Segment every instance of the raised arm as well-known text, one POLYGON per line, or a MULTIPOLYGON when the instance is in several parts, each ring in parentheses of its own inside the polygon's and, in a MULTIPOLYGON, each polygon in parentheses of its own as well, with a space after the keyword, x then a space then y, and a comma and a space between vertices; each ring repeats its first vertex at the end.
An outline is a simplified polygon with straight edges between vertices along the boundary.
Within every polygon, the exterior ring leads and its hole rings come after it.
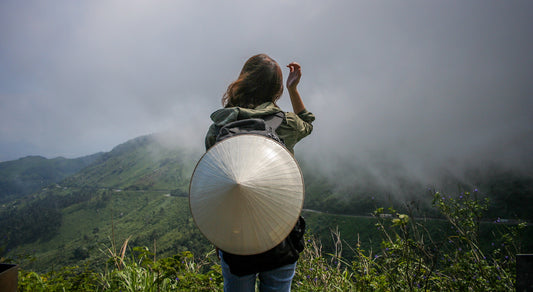
POLYGON ((293 62, 286 66, 290 69, 290 70, 286 85, 290 96, 290 98, 294 113, 298 114, 305 110, 305 107, 302 100, 300 95, 297 89, 297 86, 300 80, 302 74, 301 71, 301 67, 297 62, 293 62))

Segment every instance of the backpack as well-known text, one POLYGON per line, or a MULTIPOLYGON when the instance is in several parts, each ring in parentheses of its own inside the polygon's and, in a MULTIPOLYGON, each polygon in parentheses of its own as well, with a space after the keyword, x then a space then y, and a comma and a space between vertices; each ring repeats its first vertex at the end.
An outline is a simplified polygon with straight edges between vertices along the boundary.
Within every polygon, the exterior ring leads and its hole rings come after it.
MULTIPOLYGON (((294 263, 299 257, 299 253, 303 251, 305 245, 304 236, 306 224, 304 218, 300 216, 295 226, 288 236, 279 244, 273 248, 261 254, 244 256, 240 255, 236 255, 223 251, 222 256, 225 262, 229 265, 231 273, 238 276, 242 276, 274 269, 285 265, 294 263)), ((283 140, 277 135, 276 131, 284 120, 285 115, 282 111, 262 118, 253 118, 238 120, 227 124, 219 128, 216 140, 218 142, 233 136, 248 134, 255 134, 264 136, 272 139, 284 145, 283 140)))
POLYGON ((239 120, 232 122, 228 123, 220 128, 219 129, 218 134, 216 138, 216 142, 218 142, 231 137, 244 134, 255 134, 264 136, 272 139, 284 145, 282 139, 278 136, 276 132, 277 128, 281 125, 285 116, 284 112, 280 112, 267 116, 263 118, 252 118, 239 120))

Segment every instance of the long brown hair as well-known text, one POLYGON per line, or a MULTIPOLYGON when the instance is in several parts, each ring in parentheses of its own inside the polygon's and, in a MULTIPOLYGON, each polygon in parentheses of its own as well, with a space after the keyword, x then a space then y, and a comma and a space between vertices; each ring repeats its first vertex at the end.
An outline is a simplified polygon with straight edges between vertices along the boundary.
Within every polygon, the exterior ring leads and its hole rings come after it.
POLYGON ((230 84, 222 99, 222 105, 225 107, 232 107, 236 106, 248 108, 254 108, 263 103, 268 102, 276 102, 281 96, 283 92, 283 82, 281 69, 276 61, 265 54, 258 54, 248 59, 244 65, 237 80, 230 84))

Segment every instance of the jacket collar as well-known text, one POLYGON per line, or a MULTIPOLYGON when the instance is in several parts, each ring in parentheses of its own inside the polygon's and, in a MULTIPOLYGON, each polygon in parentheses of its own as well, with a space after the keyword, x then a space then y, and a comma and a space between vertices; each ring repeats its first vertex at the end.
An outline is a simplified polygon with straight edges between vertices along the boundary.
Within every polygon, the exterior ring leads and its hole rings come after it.
POLYGON ((243 108, 239 107, 235 107, 223 108, 216 111, 211 114, 211 118, 217 126, 222 126, 230 122, 242 119, 263 117, 269 115, 274 114, 281 111, 281 109, 271 102, 267 102, 260 105, 253 109, 243 108))

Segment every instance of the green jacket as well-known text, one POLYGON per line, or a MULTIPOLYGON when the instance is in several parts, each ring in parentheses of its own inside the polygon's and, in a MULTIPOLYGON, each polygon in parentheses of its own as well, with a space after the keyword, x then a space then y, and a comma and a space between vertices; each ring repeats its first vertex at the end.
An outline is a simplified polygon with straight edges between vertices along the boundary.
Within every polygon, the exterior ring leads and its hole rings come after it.
MULTIPOLYGON (((257 118, 283 111, 272 102, 268 102, 260 105, 253 109, 237 107, 223 108, 218 110, 211 114, 211 118, 213 122, 209 129, 205 139, 205 144, 207 150, 214 145, 216 141, 216 136, 218 131, 217 127, 221 127, 230 122, 248 118, 257 118)), ((285 118, 280 127, 275 131, 284 142, 287 149, 292 153, 294 153, 294 147, 297 142, 311 133, 313 128, 312 123, 315 119, 314 115, 306 110, 305 110, 297 114, 290 112, 285 112, 285 118)))

